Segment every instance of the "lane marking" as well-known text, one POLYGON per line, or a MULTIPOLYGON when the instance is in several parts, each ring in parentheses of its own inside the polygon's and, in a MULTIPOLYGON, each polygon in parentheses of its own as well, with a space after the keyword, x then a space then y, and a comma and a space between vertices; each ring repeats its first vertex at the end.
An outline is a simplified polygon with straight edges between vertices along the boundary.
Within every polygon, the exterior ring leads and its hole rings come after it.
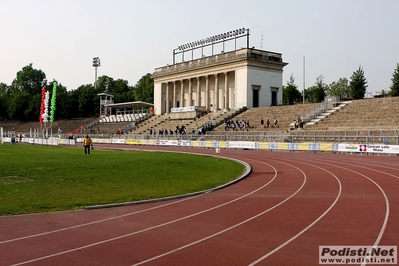
MULTIPOLYGON (((380 232, 376 240, 373 245, 373 247, 377 247, 385 231, 386 227, 389 217, 390 210, 389 201, 384 191, 379 184, 369 177, 361 173, 354 170, 350 169, 340 166, 334 165, 336 167, 350 171, 359 175, 367 179, 371 182, 376 186, 377 186, 380 191, 382 194, 385 200, 385 204, 386 210, 384 221, 381 228, 380 232)), ((365 265, 368 263, 364 262, 360 265, 365 265)), ((324 164, 331 165, 333 164, 324 163, 324 164)), ((387 173, 385 173, 388 175, 391 175, 387 173)), ((344 163, 340 162, 343 164, 346 164, 344 163)))
POLYGON ((164 207, 183 202, 184 201, 202 196, 203 194, 202 195, 198 195, 188 198, 183 199, 165 204, 164 204, 146 209, 125 214, 112 217, 95 221, 87 223, 77 225, 63 228, 46 232, 30 235, 3 241, 0 241, 0 244, 8 243, 21 240, 32 238, 45 235, 56 233, 64 231, 78 228, 86 226, 104 222, 109 221, 116 219, 122 218, 128 216, 153 210, 164 207))
MULTIPOLYGON (((295 168, 301 172, 303 176, 303 182, 301 186, 299 187, 297 191, 296 191, 287 198, 279 203, 268 209, 260 213, 232 226, 213 234, 206 237, 190 243, 170 251, 161 254, 140 262, 132 265, 134 266, 141 265, 171 254, 175 252, 179 251, 197 244, 231 230, 246 223, 255 219, 276 208, 284 203, 296 195, 304 186, 307 181, 306 175, 302 170, 295 166, 287 163, 283 164, 289 165, 295 168)), ((280 161, 279 161, 279 163, 284 163, 280 161)))
POLYGON ((341 195, 342 189, 342 185, 339 179, 336 175, 324 168, 310 164, 302 162, 301 163, 315 167, 327 172, 333 176, 337 181, 339 186, 339 190, 335 200, 334 201, 326 211, 314 221, 298 233, 288 240, 273 250, 258 259, 250 264, 248 265, 251 266, 255 265, 281 249, 300 236, 320 220, 331 210, 338 201, 341 195))
MULTIPOLYGON (((32 238, 46 235, 65 231, 82 227, 99 223, 110 221, 116 219, 149 211, 168 206, 179 203, 199 197, 209 193, 209 191, 204 191, 204 193, 198 192, 202 194, 195 195, 172 202, 153 207, 146 209, 125 214, 116 216, 95 221, 91 222, 63 228, 55 230, 40 233, 26 236, 7 240, 0 241, 0 245, 3 244, 32 238)), ((236 161, 244 165, 244 167, 247 163, 238 159, 234 158, 226 158, 228 159, 236 161)), ((231 183, 236 182, 236 180, 233 180, 221 186, 225 186, 231 183)), ((217 190, 220 186, 209 190, 217 190)), ((247 174, 247 172, 243 172, 243 174, 247 174)), ((189 153, 194 154, 199 155, 196 153, 189 153)), ((206 154, 199 154, 202 155, 208 155, 206 154)), ((38 215, 37 213, 32 215, 38 215)), ((225 158, 224 156, 220 158, 225 158)), ((248 172, 248 167, 247 170, 248 172)))
POLYGON ((186 216, 164 223, 144 229, 127 234, 94 243, 87 245, 68 250, 41 257, 26 261, 14 264, 14 266, 21 265, 53 257, 69 253, 87 248, 103 244, 120 239, 127 237, 158 228, 191 218, 196 216, 222 207, 242 199, 251 195, 262 189, 267 186, 275 180, 277 176, 277 171, 272 165, 261 162, 267 165, 273 169, 275 173, 272 179, 268 182, 260 187, 256 189, 251 192, 241 196, 235 199, 202 211, 186 216))

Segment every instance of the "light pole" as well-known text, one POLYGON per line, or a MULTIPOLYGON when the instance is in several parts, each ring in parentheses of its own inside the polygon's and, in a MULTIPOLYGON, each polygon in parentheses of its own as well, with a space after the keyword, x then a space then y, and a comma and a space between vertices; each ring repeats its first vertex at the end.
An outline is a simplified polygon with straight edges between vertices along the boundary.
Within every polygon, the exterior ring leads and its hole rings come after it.
POLYGON ((94 85, 96 90, 97 82, 97 67, 101 66, 100 65, 100 58, 98 57, 94 57, 93 60, 93 66, 95 69, 95 80, 94 85))

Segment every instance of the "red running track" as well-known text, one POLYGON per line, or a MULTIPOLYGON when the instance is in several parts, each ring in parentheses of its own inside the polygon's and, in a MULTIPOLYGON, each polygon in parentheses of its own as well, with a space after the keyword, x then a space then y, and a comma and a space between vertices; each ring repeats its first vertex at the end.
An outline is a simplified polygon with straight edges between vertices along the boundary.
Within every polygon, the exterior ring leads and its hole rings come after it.
MULTIPOLYGON (((0 217, 0 265, 240 265, 319 265, 319 245, 358 245, 362 246, 383 245, 399 245, 399 184, 398 157, 328 154, 234 150, 221 150, 221 156, 242 160, 250 164, 253 170, 245 179, 221 190, 186 198, 119 207, 90 210, 82 210, 26 215, 0 217)), ((207 154, 215 154, 213 149, 151 147, 140 148, 207 154)), ((118 146, 118 148, 130 148, 133 146, 118 146)))

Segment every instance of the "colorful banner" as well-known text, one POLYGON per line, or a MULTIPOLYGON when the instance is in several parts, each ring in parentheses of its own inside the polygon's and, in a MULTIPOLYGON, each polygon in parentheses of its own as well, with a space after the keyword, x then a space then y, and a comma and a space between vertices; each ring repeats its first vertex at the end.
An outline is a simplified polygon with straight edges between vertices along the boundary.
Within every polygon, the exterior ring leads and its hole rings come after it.
POLYGON ((45 88, 42 88, 42 94, 41 103, 40 110, 39 123, 42 124, 43 124, 43 115, 45 111, 45 102, 46 92, 45 88))
POLYGON ((57 87, 57 83, 55 80, 53 83, 53 90, 51 102, 50 120, 51 123, 54 122, 54 116, 56 108, 56 95, 57 87))
POLYGON ((44 109, 44 113, 42 114, 43 122, 47 123, 48 121, 48 112, 49 96, 49 91, 46 91, 45 94, 44 109))

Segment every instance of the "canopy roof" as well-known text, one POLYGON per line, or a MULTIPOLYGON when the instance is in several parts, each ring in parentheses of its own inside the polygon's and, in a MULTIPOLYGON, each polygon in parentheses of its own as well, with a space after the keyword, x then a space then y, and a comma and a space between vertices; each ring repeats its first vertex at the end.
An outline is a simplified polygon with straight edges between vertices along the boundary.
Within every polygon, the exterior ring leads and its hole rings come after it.
POLYGON ((116 103, 103 105, 106 107, 118 109, 133 109, 139 107, 150 107, 155 105, 150 103, 139 101, 134 101, 136 102, 132 102, 116 103))

